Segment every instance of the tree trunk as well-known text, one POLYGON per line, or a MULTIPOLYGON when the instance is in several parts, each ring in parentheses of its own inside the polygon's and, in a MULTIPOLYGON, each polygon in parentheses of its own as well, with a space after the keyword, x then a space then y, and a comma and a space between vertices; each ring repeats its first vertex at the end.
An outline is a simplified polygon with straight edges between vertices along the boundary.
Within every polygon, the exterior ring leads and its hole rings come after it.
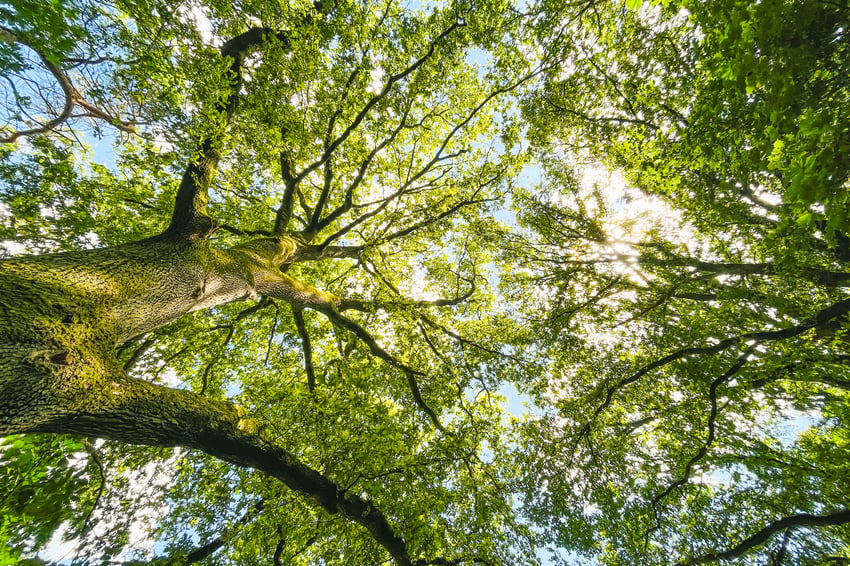
POLYGON ((111 439, 127 443, 198 449, 233 464, 258 469, 276 478, 295 491, 315 501, 329 513, 340 513, 365 527, 401 566, 411 564, 404 541, 395 534, 383 514, 368 501, 344 490, 265 437, 259 425, 242 408, 187 391, 169 388, 127 376, 114 355, 115 345, 176 320, 188 312, 267 294, 301 307, 335 310, 341 300, 283 274, 278 267, 295 254, 300 244, 290 237, 254 240, 223 251, 210 248, 205 241, 176 241, 160 237, 115 247, 78 252, 17 257, 0 261, 0 435, 35 432, 72 434, 111 439))

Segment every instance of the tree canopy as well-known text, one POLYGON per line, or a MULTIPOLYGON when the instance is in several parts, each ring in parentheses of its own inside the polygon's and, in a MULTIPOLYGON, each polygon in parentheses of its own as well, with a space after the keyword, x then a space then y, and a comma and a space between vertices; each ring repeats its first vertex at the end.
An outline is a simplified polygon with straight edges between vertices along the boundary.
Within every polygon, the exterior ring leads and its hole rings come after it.
POLYGON ((580 1, 310 2, 11 1, 0 6, 0 62, 4 85, 0 155, 0 460, 0 561, 36 560, 80 564, 557 564, 850 563, 850 294, 850 57, 847 0, 580 1))

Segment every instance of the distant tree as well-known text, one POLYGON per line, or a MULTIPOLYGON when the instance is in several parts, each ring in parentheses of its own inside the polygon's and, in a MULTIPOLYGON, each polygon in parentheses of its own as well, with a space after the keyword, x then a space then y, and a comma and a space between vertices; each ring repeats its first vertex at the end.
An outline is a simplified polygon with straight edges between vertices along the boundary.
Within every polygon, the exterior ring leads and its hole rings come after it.
POLYGON ((850 301, 849 190, 850 165, 848 12, 846 2, 722 0, 718 2, 596 3, 568 23, 554 14, 541 18, 538 33, 566 62, 547 75, 546 86, 526 103, 540 152, 547 157, 544 189, 521 201, 521 220, 531 233, 515 236, 508 256, 523 259, 527 268, 511 285, 529 305, 529 281, 543 286, 533 293, 548 299, 528 312, 552 369, 539 388, 539 395, 554 406, 545 417, 526 424, 528 484, 529 512, 550 522, 553 543, 610 564, 703 564, 738 559, 747 564, 840 563, 850 560, 850 470, 848 464, 850 365, 847 324, 850 301), (598 162, 623 173, 627 188, 614 192, 580 183, 580 164, 598 162))

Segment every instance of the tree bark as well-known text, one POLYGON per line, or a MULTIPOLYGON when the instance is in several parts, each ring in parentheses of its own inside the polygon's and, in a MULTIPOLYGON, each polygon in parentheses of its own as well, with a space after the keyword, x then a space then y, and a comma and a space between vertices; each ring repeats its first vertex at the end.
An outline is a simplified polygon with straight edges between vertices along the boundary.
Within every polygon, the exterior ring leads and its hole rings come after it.
POLYGON ((240 407, 183 390, 173 389, 127 376, 114 354, 116 344, 164 325, 189 312, 262 295, 280 298, 300 308, 309 307, 328 312, 336 310, 341 299, 302 283, 281 272, 279 266, 296 253, 299 243, 286 236, 251 241, 225 250, 211 249, 205 242, 179 241, 157 238, 109 248, 69 253, 17 257, 0 262, 0 435, 27 433, 59 433, 111 439, 127 443, 196 449, 236 465, 254 468, 280 480, 288 487, 316 502, 329 513, 339 513, 366 528, 401 566, 412 564, 403 540, 396 535, 383 513, 367 500, 349 492, 300 461, 265 435, 261 426, 240 407))

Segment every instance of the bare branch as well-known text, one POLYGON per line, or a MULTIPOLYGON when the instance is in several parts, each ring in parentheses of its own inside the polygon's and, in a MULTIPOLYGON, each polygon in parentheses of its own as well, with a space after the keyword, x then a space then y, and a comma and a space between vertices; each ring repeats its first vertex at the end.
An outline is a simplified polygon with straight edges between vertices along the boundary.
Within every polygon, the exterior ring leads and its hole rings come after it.
POLYGON ((76 91, 74 93, 74 102, 79 106, 86 110, 86 115, 100 119, 109 123, 118 129, 126 133, 136 133, 135 123, 128 121, 124 121, 91 104, 87 101, 76 91))
POLYGON ((42 63, 54 77, 62 89, 65 99, 62 111, 53 119, 35 128, 16 131, 6 136, 0 137, 0 143, 13 143, 20 137, 40 134, 53 130, 67 120, 70 116, 74 106, 76 92, 70 80, 65 72, 47 58, 44 53, 34 47, 26 40, 5 27, 0 27, 4 34, 32 50, 37 54, 42 63))

